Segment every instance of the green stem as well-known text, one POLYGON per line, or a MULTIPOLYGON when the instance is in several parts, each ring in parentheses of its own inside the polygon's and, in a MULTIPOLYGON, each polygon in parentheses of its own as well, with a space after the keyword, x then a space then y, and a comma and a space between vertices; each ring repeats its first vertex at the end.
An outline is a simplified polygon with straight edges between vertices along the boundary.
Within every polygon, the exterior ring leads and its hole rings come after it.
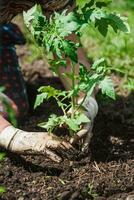
POLYGON ((83 104, 87 96, 87 93, 86 93, 82 101, 74 111, 75 114, 80 108, 83 104))
MULTIPOLYGON (((61 102, 61 106, 60 106, 62 110, 64 115, 67 116, 66 111, 64 108, 63 104, 61 102)), ((55 98, 57 102, 59 102, 61 101, 56 97, 55 98)))
POLYGON ((68 111, 71 106, 70 103, 65 109, 66 113, 68 111))
MULTIPOLYGON (((71 66, 72 76, 72 89, 74 92, 75 83, 75 64, 72 60, 71 62, 71 66)), ((75 96, 73 92, 73 94, 71 99, 72 103, 72 113, 71 118, 74 118, 75 104, 75 96)))

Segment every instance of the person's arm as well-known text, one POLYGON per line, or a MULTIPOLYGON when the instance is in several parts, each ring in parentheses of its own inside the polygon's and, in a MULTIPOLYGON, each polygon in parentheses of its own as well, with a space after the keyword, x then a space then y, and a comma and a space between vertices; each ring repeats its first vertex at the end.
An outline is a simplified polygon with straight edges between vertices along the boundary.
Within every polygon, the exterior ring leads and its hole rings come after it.
MULTIPOLYGON (((40 154, 45 156, 56 162, 60 162, 61 161, 63 157, 68 157, 75 154, 72 153, 75 151, 73 148, 70 144, 71 143, 66 142, 55 136, 46 132, 30 132, 24 131, 14 127, 2 116, 2 112, 0 112, 0 147, 2 147, 9 151, 14 152, 20 154, 40 154)), ((11 104, 12 101, 5 95, 1 93, 0 94, 0 106, 2 106, 2 102, 7 102, 7 103, 11 104), (4 97, 4 101, 3 100, 4 97)), ((4 108, 0 110, 4 110, 4 108)))
POLYGON ((20 29, 16 24, 12 23, 10 23, 9 26, 10 26, 10 30, 11 40, 10 40, 13 44, 17 45, 15 44, 20 45, 24 45, 26 42, 26 40, 23 34, 20 29))

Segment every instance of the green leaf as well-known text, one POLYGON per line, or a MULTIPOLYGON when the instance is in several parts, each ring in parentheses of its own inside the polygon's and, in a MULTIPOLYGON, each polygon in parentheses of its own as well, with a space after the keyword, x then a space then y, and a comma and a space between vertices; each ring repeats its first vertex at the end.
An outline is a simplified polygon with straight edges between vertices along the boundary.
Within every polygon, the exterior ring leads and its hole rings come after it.
POLYGON ((0 92, 3 92, 5 89, 5 87, 1 86, 0 87, 0 92))
POLYGON ((96 2, 96 6, 100 8, 105 7, 113 1, 111 0, 100 0, 96 2))
POLYGON ((38 126, 43 128, 46 129, 49 133, 53 133, 52 132, 59 124, 59 117, 56 116, 58 115, 52 114, 49 118, 47 122, 45 122, 38 124, 38 126))
POLYGON ((116 25, 116 29, 126 33, 130 33, 130 28, 127 22, 127 18, 126 17, 122 17, 118 14, 119 15, 115 14, 109 14, 108 17, 109 21, 110 19, 110 24, 113 28, 115 31, 115 27, 116 25))
POLYGON ((95 88, 99 81, 99 79, 90 79, 87 86, 86 92, 87 92, 89 96, 91 96, 95 88))
POLYGON ((99 76, 96 72, 92 74, 93 73, 88 72, 86 68, 85 67, 81 65, 80 67, 79 76, 79 80, 78 84, 79 86, 79 90, 82 91, 90 93, 90 95, 91 95, 95 87, 98 83, 100 78, 99 77, 99 76))
POLYGON ((92 68, 93 69, 97 70, 97 69, 100 65, 104 65, 105 61, 105 58, 102 58, 97 60, 93 63, 92 68))
POLYGON ((100 83, 99 86, 101 88, 102 92, 102 94, 105 94, 109 97, 115 100, 115 94, 114 85, 112 81, 109 77, 105 77, 104 80, 103 79, 100 83))
POLYGON ((55 52, 58 57, 58 58, 62 59, 61 45, 61 41, 57 38, 55 38, 52 45, 53 45, 53 51, 55 51, 55 52))
POLYGON ((24 21, 27 27, 31 26, 30 25, 30 23, 34 18, 34 14, 38 12, 38 11, 41 12, 41 7, 38 5, 36 5, 34 6, 26 12, 24 10, 23 15, 24 21))
POLYGON ((49 98, 54 97, 54 98, 63 92, 60 90, 58 90, 50 86, 43 86, 39 88, 38 91, 39 92, 42 94, 37 95, 34 107, 35 108, 41 104, 42 102, 43 104, 44 99, 48 100, 49 98))
POLYGON ((59 68, 62 67, 66 68, 66 60, 62 59, 57 60, 59 59, 55 60, 50 60, 50 62, 49 62, 51 70, 56 74, 59 75, 59 68))
POLYGON ((72 131, 76 132, 80 130, 80 126, 81 124, 90 122, 89 118, 83 113, 79 113, 75 115, 74 118, 67 118, 65 122, 69 127, 72 131))
POLYGON ((124 88, 126 88, 131 91, 134 91, 134 79, 128 79, 128 83, 124 85, 124 88))
POLYGON ((76 6, 77 6, 79 11, 83 9, 84 7, 88 7, 89 8, 94 5, 94 0, 76 0, 76 6))
POLYGON ((6 154, 4 153, 0 153, 0 161, 1 161, 5 158, 6 154))
POLYGON ((49 99, 49 98, 57 96, 61 91, 62 90, 58 90, 50 86, 43 86, 39 88, 38 91, 43 93, 47 94, 47 99, 49 99))
POLYGON ((79 127, 77 123, 77 120, 76 119, 72 119, 68 118, 66 121, 66 123, 69 127, 69 128, 75 132, 79 131, 80 128, 79 127))
POLYGON ((99 31, 105 38, 108 32, 108 21, 107 20, 102 18, 101 20, 97 20, 95 24, 96 28, 97 26, 99 31))
POLYGON ((77 51, 76 53, 77 48, 76 48, 74 43, 70 41, 64 40, 62 43, 64 51, 67 57, 69 57, 75 62, 79 61, 78 60, 77 55, 77 51))
POLYGON ((5 187, 1 186, 0 187, 0 194, 7 192, 6 191, 5 187))
POLYGON ((60 14, 56 13, 54 17, 54 19, 58 33, 59 33, 60 37, 65 37, 69 35, 75 31, 79 28, 79 24, 76 17, 75 16, 73 12, 71 12, 67 14, 67 10, 64 11, 60 14))
POLYGON ((80 125, 83 123, 87 123, 91 121, 90 120, 84 113, 80 113, 76 119, 77 120, 77 124, 80 125))
POLYGON ((90 15, 90 19, 93 23, 94 22, 97 20, 101 20, 102 18, 106 18, 106 14, 105 11, 104 11, 100 9, 95 9, 97 10, 93 10, 92 14, 90 15))
POLYGON ((47 99, 47 95, 48 97, 47 93, 44 93, 37 95, 34 106, 34 109, 36 109, 39 105, 43 103, 44 99, 47 99))

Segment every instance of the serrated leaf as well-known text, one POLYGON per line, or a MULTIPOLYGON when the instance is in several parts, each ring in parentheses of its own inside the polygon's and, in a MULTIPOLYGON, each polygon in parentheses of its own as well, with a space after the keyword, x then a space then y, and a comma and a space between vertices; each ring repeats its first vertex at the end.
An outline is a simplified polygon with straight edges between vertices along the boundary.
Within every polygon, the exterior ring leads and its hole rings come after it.
POLYGON ((41 11, 41 7, 38 5, 36 5, 34 6, 26 12, 24 10, 23 15, 24 21, 27 27, 31 26, 30 25, 31 20, 34 19, 34 14, 38 12, 36 11, 41 11))
POLYGON ((60 14, 58 14, 56 13, 54 18, 56 26, 58 32, 61 37, 65 37, 69 35, 78 29, 79 25, 79 24, 76 17, 75 16, 73 12, 71 12, 68 14, 67 15, 67 10, 64 11, 60 14))
POLYGON ((115 27, 116 25, 117 29, 121 31, 126 33, 130 33, 130 28, 127 22, 125 17, 122 17, 118 14, 119 15, 115 14, 109 14, 108 17, 108 19, 111 21, 110 24, 115 30, 115 27))
POLYGON ((34 108, 35 109, 40 105, 43 103, 44 99, 47 99, 47 93, 41 93, 43 94, 38 94, 35 101, 34 108))
POLYGON ((38 126, 43 128, 47 130, 47 131, 51 133, 59 124, 59 117, 56 117, 58 116, 54 114, 50 116, 47 122, 45 122, 38 124, 38 126))
POLYGON ((57 38, 55 38, 53 42, 53 48, 54 46, 53 51, 55 51, 56 55, 61 59, 62 59, 62 54, 60 46, 61 48, 61 41, 57 38))
POLYGON ((49 99, 49 98, 57 96, 61 91, 62 90, 58 90, 50 86, 43 86, 39 88, 38 91, 43 93, 47 94, 47 99, 49 99))
POLYGON ((112 81, 109 77, 106 77, 100 82, 99 87, 101 88, 102 92, 102 94, 105 94, 109 97, 115 100, 115 94, 114 85, 112 81))
POLYGON ((104 11, 100 9, 95 9, 97 10, 93 10, 91 16, 90 14, 90 19, 93 23, 94 22, 97 20, 101 20, 102 18, 106 18, 106 14, 105 11, 104 11))

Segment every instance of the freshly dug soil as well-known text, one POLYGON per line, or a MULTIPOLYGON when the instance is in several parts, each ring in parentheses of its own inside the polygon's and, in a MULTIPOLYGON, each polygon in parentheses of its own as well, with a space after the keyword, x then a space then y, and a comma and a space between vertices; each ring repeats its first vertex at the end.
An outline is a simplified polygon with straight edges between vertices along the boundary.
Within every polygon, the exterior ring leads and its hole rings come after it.
MULTIPOLYGON (((134 147, 134 94, 130 93, 127 97, 121 95, 117 97, 116 101, 112 102, 108 100, 104 100, 98 95, 99 109, 99 113, 95 121, 93 133, 94 133, 92 140, 89 154, 77 160, 63 160, 63 162, 59 164, 53 162, 42 156, 21 156, 7 152, 6 158, 1 162, 0 179, 0 185, 4 186, 7 191, 0 198, 2 200, 94 200, 134 200, 134 196, 130 199, 129 195, 134 195, 134 153, 133 155, 134 147)), ((38 67, 39 71, 35 70, 35 65, 39 66, 40 60, 38 64, 33 63, 33 65, 29 67, 23 66, 23 70, 27 83, 30 104, 32 107, 36 95, 36 91, 39 86, 50 84, 58 88, 63 88, 58 78, 54 77, 51 77, 51 73, 45 69, 45 72, 38 67), (31 74, 34 73, 34 79, 31 80, 31 74)), ((35 111, 30 110, 30 113, 28 117, 22 121, 20 126, 23 130, 34 131, 38 131, 43 130, 37 127, 38 123, 46 119, 51 112, 60 113, 54 100, 49 102, 45 102, 40 108, 35 111)))

